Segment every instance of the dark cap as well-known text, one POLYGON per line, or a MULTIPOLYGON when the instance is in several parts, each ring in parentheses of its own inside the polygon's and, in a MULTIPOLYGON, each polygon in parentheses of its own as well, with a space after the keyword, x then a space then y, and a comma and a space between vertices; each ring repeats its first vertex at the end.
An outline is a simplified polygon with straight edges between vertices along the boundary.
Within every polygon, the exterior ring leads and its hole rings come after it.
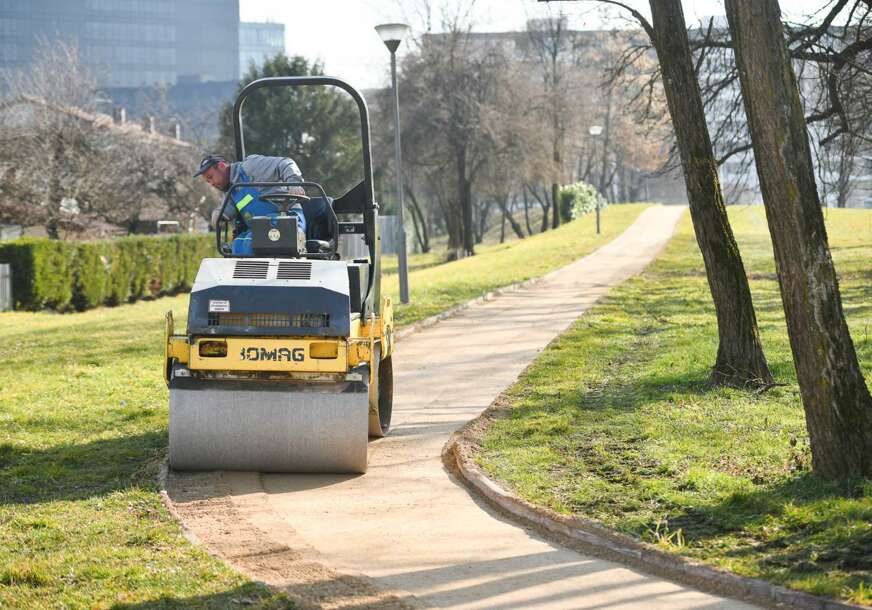
POLYGON ((215 165, 221 161, 226 161, 225 157, 221 155, 214 154, 210 154, 203 157, 200 164, 198 171, 193 175, 196 177, 201 175, 211 167, 215 165))

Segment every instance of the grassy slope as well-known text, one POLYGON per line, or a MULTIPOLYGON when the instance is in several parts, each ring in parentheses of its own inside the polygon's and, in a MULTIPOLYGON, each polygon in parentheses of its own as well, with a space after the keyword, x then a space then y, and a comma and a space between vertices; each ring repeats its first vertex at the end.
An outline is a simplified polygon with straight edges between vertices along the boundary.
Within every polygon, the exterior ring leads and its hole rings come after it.
MULTIPOLYGON (((0 607, 108 607, 120 602, 136 607, 186 606, 228 607, 236 600, 257 599, 266 607, 286 607, 288 602, 249 582, 185 541, 156 494, 155 473, 166 448, 167 392, 159 371, 164 311, 185 312, 186 295, 120 307, 67 315, 23 313, 0 314, 0 530, 0 607)), ((540 274, 590 251, 628 226, 643 206, 617 206, 605 211, 605 234, 596 240, 590 217, 541 236, 518 242, 516 247, 484 246, 480 257, 414 272, 410 280, 416 305, 397 313, 401 322, 415 320, 501 285, 540 274)), ((396 292, 396 277, 386 280, 388 290, 396 292)))
MULTIPOLYGON (((731 389, 711 389, 705 382, 717 349, 717 332, 701 262, 688 217, 666 251, 646 273, 615 290, 608 300, 583 317, 545 352, 509 392, 514 410, 489 430, 479 460, 489 473, 507 482, 526 498, 562 512, 584 515, 677 552, 750 576, 759 576, 804 590, 872 604, 872 481, 860 481, 837 488, 810 477, 807 437, 780 301, 767 229, 761 208, 731 208, 731 219, 747 266, 767 357, 778 380, 786 384, 762 395, 731 389)), ((872 384, 872 210, 829 210, 828 229, 850 328, 868 383, 872 384)))

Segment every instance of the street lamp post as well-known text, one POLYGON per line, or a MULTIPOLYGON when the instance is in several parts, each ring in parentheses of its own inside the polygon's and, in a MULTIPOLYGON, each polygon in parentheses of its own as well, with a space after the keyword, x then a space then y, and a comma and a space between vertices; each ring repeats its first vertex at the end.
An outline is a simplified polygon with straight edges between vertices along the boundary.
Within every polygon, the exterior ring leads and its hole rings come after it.
POLYGON ((406 233, 404 223, 404 195, 402 165, 400 120, 396 62, 396 51, 403 39, 407 37, 410 30, 409 26, 401 23, 380 24, 375 29, 390 52, 391 60, 391 73, 394 102, 395 134, 395 167, 398 208, 399 240, 398 265, 400 290, 400 299, 403 304, 409 303, 406 233))
MULTIPOLYGON (((596 218, 596 233, 599 234, 601 233, 600 211, 600 201, 598 196, 595 206, 596 218)), ((589 133, 594 139, 595 144, 597 140, 600 135, 601 135, 603 128, 599 125, 593 125, 589 127, 589 133)), ((605 172, 605 169, 602 170, 605 172)))

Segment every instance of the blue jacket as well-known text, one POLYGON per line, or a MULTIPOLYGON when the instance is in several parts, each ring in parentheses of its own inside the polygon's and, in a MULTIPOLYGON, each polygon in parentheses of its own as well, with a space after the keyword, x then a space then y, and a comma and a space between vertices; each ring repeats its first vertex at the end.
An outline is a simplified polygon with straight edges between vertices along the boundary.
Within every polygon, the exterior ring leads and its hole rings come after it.
MULTIPOLYGON (((260 198, 261 195, 288 190, 278 187, 272 188, 243 187, 232 190, 231 196, 234 206, 228 213, 236 225, 236 236, 232 245, 233 255, 252 255, 250 228, 248 222, 250 218, 258 216, 276 217, 280 210, 278 205, 260 198)), ((294 161, 288 158, 251 155, 240 162, 230 164, 230 184, 243 184, 249 182, 302 182, 302 177, 298 167, 294 161)), ((288 210, 289 214, 296 216, 299 231, 305 236, 306 222, 301 205, 295 202, 288 210)))

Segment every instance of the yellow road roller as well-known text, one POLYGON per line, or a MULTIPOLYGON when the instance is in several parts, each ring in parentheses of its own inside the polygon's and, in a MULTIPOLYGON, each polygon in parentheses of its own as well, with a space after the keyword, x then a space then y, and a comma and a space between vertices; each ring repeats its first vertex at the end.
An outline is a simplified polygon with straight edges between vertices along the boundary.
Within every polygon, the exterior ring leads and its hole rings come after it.
POLYGON ((191 292, 185 333, 176 334, 171 311, 166 317, 164 374, 170 391, 169 422, 169 466, 178 470, 238 470, 270 472, 365 473, 369 438, 385 436, 390 426, 393 387, 392 356, 394 345, 393 311, 390 297, 380 295, 381 270, 377 204, 374 200, 368 112, 363 98, 349 83, 330 77, 276 77, 257 80, 244 87, 232 108, 237 159, 247 158, 243 130, 244 100, 262 88, 334 86, 350 95, 359 110, 362 146, 363 180, 335 200, 317 182, 230 184, 221 211, 234 204, 231 195, 236 188, 258 188, 281 212, 249 219, 252 255, 234 255, 231 243, 237 228, 221 214, 216 229, 218 257, 202 260, 191 292), (367 255, 343 256, 343 240, 363 241, 367 255), (299 202, 307 219, 305 241, 297 230, 297 218, 287 210, 299 202))

